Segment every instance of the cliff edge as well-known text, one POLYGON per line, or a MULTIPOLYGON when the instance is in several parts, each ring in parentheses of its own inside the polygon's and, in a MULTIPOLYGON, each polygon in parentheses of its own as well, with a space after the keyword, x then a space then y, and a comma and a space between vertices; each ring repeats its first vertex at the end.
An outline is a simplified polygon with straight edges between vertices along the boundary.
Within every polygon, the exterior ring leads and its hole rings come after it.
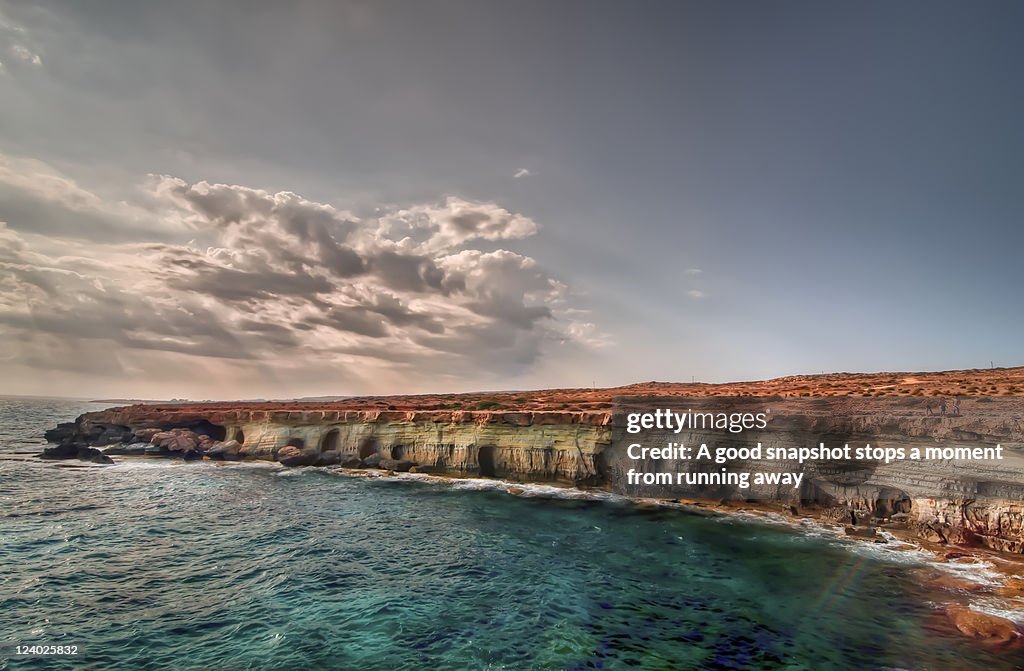
POLYGON ((784 405, 800 399, 815 399, 814 412, 793 404, 782 439, 796 445, 817 434, 871 435, 909 446, 943 436, 968 444, 1002 443, 1008 457, 998 464, 875 465, 868 476, 853 483, 825 476, 809 478, 799 490, 771 492, 763 497, 789 510, 801 509, 867 529, 878 523, 904 523, 929 540, 980 546, 1018 553, 1024 553, 1024 368, 932 373, 833 374, 721 385, 649 383, 609 389, 555 390, 480 394, 365 397, 333 402, 237 402, 134 405, 87 413, 48 432, 45 458, 84 458, 107 463, 116 455, 163 455, 192 459, 277 461, 287 466, 316 465, 486 477, 602 488, 610 485, 609 447, 614 439, 613 400, 622 397, 772 396, 784 405), (931 413, 946 398, 963 398, 963 415, 931 413), (894 399, 882 411, 868 401, 880 396, 894 399), (999 404, 999 413, 990 408, 992 397, 1009 397, 999 404))

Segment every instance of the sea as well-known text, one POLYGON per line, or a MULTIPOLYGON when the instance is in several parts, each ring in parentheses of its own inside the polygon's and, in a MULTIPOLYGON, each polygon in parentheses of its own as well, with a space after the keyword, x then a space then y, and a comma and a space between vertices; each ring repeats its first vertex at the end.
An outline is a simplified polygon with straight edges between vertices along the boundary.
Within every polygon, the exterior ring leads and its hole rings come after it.
MULTIPOLYGON (((636 504, 605 493, 480 479, 439 479, 422 476, 356 477, 325 468, 286 469, 272 464, 185 463, 161 458, 117 458, 115 466, 39 461, 44 429, 104 406, 76 401, 0 398, 0 646, 9 655, 12 645, 76 646, 77 656, 61 658, 0 658, 0 669, 264 669, 301 670, 566 669, 865 670, 1024 669, 1024 651, 976 644, 952 630, 942 610, 946 604, 980 597, 930 590, 922 577, 933 571, 972 571, 971 580, 990 580, 988 565, 956 566, 933 563, 933 554, 852 540, 812 523, 636 504)), ((975 605, 1021 619, 1021 613, 982 598, 975 605)))

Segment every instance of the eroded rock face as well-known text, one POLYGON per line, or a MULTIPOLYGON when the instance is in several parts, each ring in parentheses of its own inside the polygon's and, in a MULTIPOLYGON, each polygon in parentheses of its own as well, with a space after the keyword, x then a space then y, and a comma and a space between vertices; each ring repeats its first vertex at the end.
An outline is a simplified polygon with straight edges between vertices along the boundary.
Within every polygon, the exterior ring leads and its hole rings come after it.
POLYGON ((924 536, 939 537, 940 542, 988 547, 997 550, 1016 553, 1024 553, 1024 503, 996 500, 995 501, 954 498, 949 500, 921 499, 914 501, 914 514, 917 519, 925 522, 924 536))
POLYGON ((44 432, 44 438, 51 443, 62 444, 72 440, 78 435, 79 426, 79 422, 67 422, 59 423, 57 427, 48 430, 44 432))
POLYGON ((241 459, 241 446, 236 439, 224 442, 214 442, 206 452, 206 456, 214 460, 237 461, 241 459))
POLYGON ((154 436, 161 432, 161 430, 157 428, 146 428, 135 431, 134 436, 136 441, 144 443, 151 443, 154 436))
POLYGON ((193 432, 186 429, 172 429, 171 431, 159 432, 153 435, 150 440, 151 443, 170 452, 180 452, 184 453, 190 451, 195 450, 199 443, 199 437, 193 432))
POLYGON ((317 463, 405 470, 418 466, 452 474, 493 476, 514 479, 600 484, 600 452, 610 439, 610 429, 589 417, 580 422, 582 413, 557 413, 576 423, 552 424, 548 421, 523 425, 524 417, 490 413, 463 413, 457 419, 450 413, 286 413, 268 416, 256 412, 226 425, 228 435, 239 433, 245 436, 245 444, 240 451, 241 458, 279 460, 281 451, 292 442, 323 455, 317 463))

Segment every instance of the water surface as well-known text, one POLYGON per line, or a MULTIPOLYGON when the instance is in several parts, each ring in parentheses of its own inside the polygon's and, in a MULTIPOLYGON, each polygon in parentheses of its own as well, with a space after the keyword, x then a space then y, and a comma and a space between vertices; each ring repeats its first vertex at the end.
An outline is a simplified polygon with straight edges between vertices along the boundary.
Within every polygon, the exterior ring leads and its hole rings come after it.
POLYGON ((783 527, 634 506, 610 500, 559 500, 513 496, 467 483, 456 487, 401 479, 352 478, 321 469, 285 470, 273 465, 186 464, 162 459, 123 459, 114 467, 65 468, 51 463, 12 459, 13 453, 41 449, 41 431, 88 408, 81 403, 0 400, 0 505, 0 533, 5 563, 0 578, 0 641, 79 642, 87 655, 76 662, 0 661, 0 668, 183 669, 859 669, 1022 669, 1022 660, 949 635, 931 594, 919 586, 913 554, 864 552, 842 541, 783 527))

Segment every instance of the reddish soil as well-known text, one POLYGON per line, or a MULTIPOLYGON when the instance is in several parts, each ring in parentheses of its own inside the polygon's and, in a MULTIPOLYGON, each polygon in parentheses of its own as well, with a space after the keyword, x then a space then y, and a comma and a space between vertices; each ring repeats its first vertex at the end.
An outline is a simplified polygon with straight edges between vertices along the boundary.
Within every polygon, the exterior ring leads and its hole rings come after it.
POLYGON ((554 389, 512 392, 493 392, 353 397, 338 401, 237 401, 164 404, 177 407, 186 406, 193 412, 209 407, 221 412, 232 409, 265 410, 481 410, 513 412, 542 411, 607 411, 615 396, 672 396, 695 397, 716 396, 855 397, 893 396, 939 397, 968 396, 1024 396, 1024 367, 934 372, 856 373, 834 373, 818 375, 797 375, 762 381, 735 382, 720 384, 696 383, 648 382, 609 388, 554 389))

